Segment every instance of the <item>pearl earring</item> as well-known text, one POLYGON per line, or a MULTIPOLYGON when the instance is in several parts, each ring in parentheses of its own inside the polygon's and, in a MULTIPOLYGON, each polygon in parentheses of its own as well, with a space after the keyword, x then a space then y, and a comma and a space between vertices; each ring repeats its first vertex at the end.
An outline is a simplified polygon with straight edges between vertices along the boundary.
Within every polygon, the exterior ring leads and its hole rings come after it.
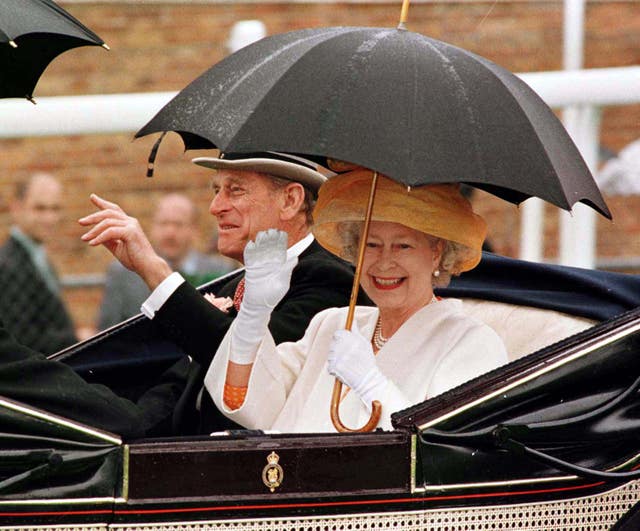
POLYGON ((440 271, 439 269, 435 269, 433 273, 433 277, 438 278, 440 275, 440 271))

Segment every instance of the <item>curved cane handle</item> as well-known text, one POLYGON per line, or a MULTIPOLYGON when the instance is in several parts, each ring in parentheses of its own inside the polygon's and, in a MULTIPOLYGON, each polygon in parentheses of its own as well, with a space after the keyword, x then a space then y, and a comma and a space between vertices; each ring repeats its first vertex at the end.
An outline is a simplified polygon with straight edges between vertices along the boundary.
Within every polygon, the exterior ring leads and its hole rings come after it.
MULTIPOLYGON (((359 248, 352 289, 345 327, 346 330, 351 330, 354 315, 366 244, 374 201, 378 177, 378 173, 375 170, 372 174, 372 181, 365 216, 362 233, 360 237, 359 248)), ((339 415, 339 406, 341 398, 342 388, 342 382, 336 378, 333 390, 330 409, 330 416, 333 424, 338 432, 369 432, 374 430, 380 420, 382 411, 382 407, 380 401, 374 400, 372 404, 372 412, 369 420, 361 429, 351 429, 346 427, 341 421, 339 415)))
POLYGON ((382 409, 381 403, 377 400, 374 400, 372 404, 372 412, 369 421, 361 428, 352 429, 345 426, 341 421, 339 415, 339 407, 342 390, 342 382, 336 379, 333 389, 330 412, 330 416, 333 424, 337 431, 342 433, 349 432, 370 432, 374 430, 380 421, 382 409))

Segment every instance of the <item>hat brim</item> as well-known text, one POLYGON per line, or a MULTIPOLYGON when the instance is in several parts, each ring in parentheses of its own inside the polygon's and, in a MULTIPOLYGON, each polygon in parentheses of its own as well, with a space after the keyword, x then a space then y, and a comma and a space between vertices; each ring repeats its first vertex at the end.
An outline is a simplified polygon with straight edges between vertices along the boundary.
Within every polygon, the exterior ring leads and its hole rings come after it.
MULTIPOLYGON (((464 198, 455 184, 434 184, 410 188, 383 175, 379 175, 375 192, 375 199, 370 220, 397 223, 431 236, 457 243, 462 247, 457 251, 456 262, 451 271, 455 274, 472 269, 480 262, 482 244, 488 230, 482 217, 473 212, 470 202, 464 198)), ((314 223, 312 230, 318 242, 330 252, 349 260, 351 251, 344 248, 349 238, 343 222, 364 222, 372 184, 373 170, 357 169, 332 178, 322 187, 313 213, 314 223)))
POLYGON ((250 171, 264 173, 299 183, 307 187, 316 193, 320 187, 328 178, 321 173, 310 168, 298 164, 275 159, 262 158, 230 159, 222 159, 214 157, 199 157, 192 159, 192 162, 201 166, 213 169, 224 169, 242 171, 250 171))

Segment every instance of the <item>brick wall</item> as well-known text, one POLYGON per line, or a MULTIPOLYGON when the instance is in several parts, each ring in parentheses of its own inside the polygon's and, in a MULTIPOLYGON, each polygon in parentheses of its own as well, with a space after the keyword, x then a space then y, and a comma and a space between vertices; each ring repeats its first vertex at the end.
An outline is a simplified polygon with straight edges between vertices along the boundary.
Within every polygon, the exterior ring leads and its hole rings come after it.
MULTIPOLYGON (((111 48, 110 52, 91 47, 70 51, 52 63, 35 91, 37 96, 178 90, 225 55, 224 44, 232 24, 241 19, 258 18, 264 21, 270 34, 307 27, 342 25, 396 26, 401 3, 356 4, 220 3, 207 4, 64 2, 59 3, 104 38, 111 48)), ((59 176, 66 185, 67 217, 52 248, 53 257, 62 274, 102 273, 111 258, 104 249, 89 249, 78 240, 82 230, 74 221, 90 211, 88 196, 93 191, 117 202, 147 224, 154 199, 166 191, 184 190, 202 207, 203 249, 216 227, 207 214, 209 172, 188 162, 198 153, 184 154, 177 135, 168 135, 159 152, 155 179, 145 179, 146 160, 154 138, 132 141, 132 135, 95 136, 0 140, 0 237, 4 237, 9 222, 6 202, 14 182, 34 170, 48 170, 59 176)), ((414 3, 410 9, 408 28, 478 53, 515 72, 554 70, 562 67, 562 1, 445 2, 414 3)), ((585 67, 640 65, 640 2, 588 2, 587 7, 585 67)), ((602 256, 640 256, 640 198, 608 198, 615 222, 598 221, 598 254, 602 256)), ((519 210, 481 192, 476 199, 479 210, 489 220, 491 241, 500 253, 518 255, 519 210)), ((640 105, 606 109, 603 114, 602 144, 615 152, 640 136, 640 105)), ((78 324, 92 324, 101 295, 99 289, 67 291, 66 296, 78 324)), ((547 258, 557 255, 557 217, 553 208, 549 208, 545 226, 547 258)))

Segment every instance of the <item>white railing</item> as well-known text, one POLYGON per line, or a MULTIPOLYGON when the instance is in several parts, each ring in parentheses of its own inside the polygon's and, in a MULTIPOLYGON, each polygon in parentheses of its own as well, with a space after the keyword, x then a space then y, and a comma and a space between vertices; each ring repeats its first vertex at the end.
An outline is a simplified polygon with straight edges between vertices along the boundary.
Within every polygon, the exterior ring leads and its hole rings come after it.
MULTIPOLYGON (((45 136, 122 133, 135 132, 156 114, 177 92, 153 92, 100 95, 44 97, 36 98, 36 106, 23 99, 0 100, 0 138, 12 138, 32 136, 45 136)), ((640 66, 630 67, 607 68, 584 70, 525 73, 518 75, 541 96, 550 107, 558 108, 575 105, 584 105, 596 107, 631 104, 640 102, 640 66)))

